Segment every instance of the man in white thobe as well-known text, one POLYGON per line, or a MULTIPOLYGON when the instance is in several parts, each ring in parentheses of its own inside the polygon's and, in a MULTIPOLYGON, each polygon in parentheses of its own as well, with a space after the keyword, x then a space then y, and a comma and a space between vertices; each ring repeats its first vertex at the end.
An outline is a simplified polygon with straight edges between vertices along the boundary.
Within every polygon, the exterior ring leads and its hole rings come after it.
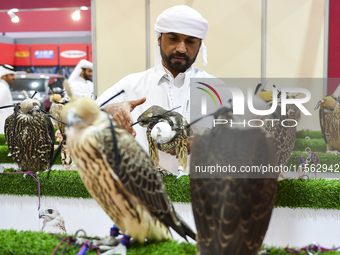
MULTIPOLYGON (((14 83, 15 77, 15 72, 13 67, 9 65, 2 65, 4 66, 0 66, 0 107, 2 106, 13 105, 13 101, 9 86, 14 83)), ((8 108, 0 109, 0 134, 4 134, 4 126, 6 118, 13 113, 13 107, 8 108)))
POLYGON ((90 62, 86 60, 80 60, 80 61, 77 65, 74 70, 71 74, 68 80, 73 95, 80 97, 94 98, 94 87, 92 81, 92 74, 93 64, 90 62))
MULTIPOLYGON (((126 92, 109 102, 103 109, 113 115, 116 122, 132 134, 148 153, 148 143, 146 133, 146 129, 137 124, 132 129, 130 126, 143 112, 153 105, 158 105, 168 110, 181 106, 177 111, 190 121, 190 78, 214 78, 210 74, 192 65, 195 61, 200 50, 203 56, 204 65, 207 61, 206 48, 203 41, 206 36, 208 28, 208 22, 204 19, 200 13, 190 7, 183 5, 179 5, 166 10, 158 17, 154 28, 157 36, 155 58, 155 67, 149 69, 143 72, 131 74, 122 79, 103 93, 97 100, 98 105, 101 105, 111 97, 124 89, 126 92)), ((175 157, 160 151, 159 150, 160 166, 173 172, 177 172, 178 166, 178 161, 175 157)), ((188 138, 188 151, 191 142, 188 138)))

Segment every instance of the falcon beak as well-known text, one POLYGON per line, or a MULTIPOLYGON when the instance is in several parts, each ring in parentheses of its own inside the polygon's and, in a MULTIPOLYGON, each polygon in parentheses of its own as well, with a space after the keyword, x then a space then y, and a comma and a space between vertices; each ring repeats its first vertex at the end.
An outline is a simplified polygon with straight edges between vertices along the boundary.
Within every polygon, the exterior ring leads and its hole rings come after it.
POLYGON ((40 211, 39 214, 39 218, 43 218, 46 217, 46 213, 45 215, 44 211, 40 211))
POLYGON ((29 111, 29 113, 34 112, 39 112, 40 111, 40 107, 37 105, 35 105, 32 110, 29 111))
POLYGON ((68 111, 66 115, 66 123, 68 127, 71 126, 76 125, 81 123, 85 123, 86 121, 78 116, 75 112, 71 110, 72 111, 68 111))
POLYGON ((160 146, 162 143, 162 139, 159 137, 157 137, 156 141, 158 146, 160 146))

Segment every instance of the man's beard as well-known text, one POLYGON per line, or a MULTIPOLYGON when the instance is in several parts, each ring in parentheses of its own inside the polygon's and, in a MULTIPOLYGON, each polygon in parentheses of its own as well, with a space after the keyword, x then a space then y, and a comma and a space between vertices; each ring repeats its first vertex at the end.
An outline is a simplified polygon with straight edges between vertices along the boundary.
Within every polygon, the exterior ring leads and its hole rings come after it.
POLYGON ((89 77, 86 73, 85 71, 84 73, 84 79, 87 80, 92 81, 92 77, 89 77))
POLYGON ((169 58, 163 51, 161 46, 160 49, 161 56, 166 65, 170 68, 176 71, 180 72, 184 72, 194 63, 199 52, 198 51, 196 55, 193 59, 189 59, 188 55, 184 53, 178 53, 180 52, 172 53, 169 56, 169 58), (179 57, 184 59, 186 63, 186 64, 183 65, 181 62, 177 62, 173 63, 171 61, 172 58, 176 58, 174 57, 179 57))

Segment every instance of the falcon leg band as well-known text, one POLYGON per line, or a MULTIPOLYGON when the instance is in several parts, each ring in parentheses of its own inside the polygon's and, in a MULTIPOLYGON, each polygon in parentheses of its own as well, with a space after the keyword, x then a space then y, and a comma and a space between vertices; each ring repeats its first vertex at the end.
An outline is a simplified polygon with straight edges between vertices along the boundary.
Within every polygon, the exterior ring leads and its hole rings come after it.
POLYGON ((125 246, 128 246, 130 242, 131 237, 126 235, 125 234, 121 240, 121 244, 125 246))
POLYGON ((111 229, 110 232, 110 236, 114 237, 118 237, 116 236, 120 235, 120 233, 118 228, 115 224, 111 229))

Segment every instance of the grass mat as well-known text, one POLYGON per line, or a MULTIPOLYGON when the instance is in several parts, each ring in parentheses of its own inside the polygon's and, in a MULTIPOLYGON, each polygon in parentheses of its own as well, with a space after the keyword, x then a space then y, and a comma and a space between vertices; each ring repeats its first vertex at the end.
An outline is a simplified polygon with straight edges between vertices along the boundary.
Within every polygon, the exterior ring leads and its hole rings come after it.
MULTIPOLYGON (((41 255, 52 254, 55 248, 59 244, 59 240, 56 236, 41 232, 7 230, 6 230, 0 230, 0 255, 41 255)), ((133 244, 127 251, 127 255, 157 255, 161 254, 164 255, 196 255, 196 245, 189 243, 178 243, 175 241, 167 241, 165 242, 160 242, 140 244, 133 244)), ((267 250, 267 255, 285 255, 292 254, 287 252, 282 248, 274 247, 268 247, 264 246, 263 249, 267 250)), ((79 247, 75 247, 69 244, 64 254, 67 255, 74 255, 79 251, 79 247)), ((325 255, 340 254, 340 252, 326 252, 321 253, 325 255)), ((90 250, 85 254, 90 255, 98 254, 94 251, 90 250)), ((65 243, 63 243, 56 254, 60 254, 63 248, 65 243)), ((301 251, 300 255, 306 255, 306 251, 301 251)), ((62 235, 62 237, 66 237, 66 235, 62 235)))
MULTIPOLYGON (((309 181, 296 179, 288 179, 278 182, 278 189, 275 207, 277 207, 327 209, 336 209, 340 210, 340 180, 336 179, 310 179, 309 181)), ((91 198, 80 178, 77 171, 52 171, 48 180, 47 173, 40 173, 39 178, 41 185, 41 195, 46 196, 74 198, 91 198)), ((24 180, 22 174, 0 174, 0 194, 37 196, 37 183, 31 176, 27 176, 24 180)), ((189 176, 184 176, 175 183, 175 177, 165 176, 164 181, 167 193, 173 202, 191 203, 190 188, 190 181, 189 176)))
POLYGON ((323 136, 321 131, 310 131, 300 130, 302 131, 298 131, 296 135, 296 138, 304 138, 304 140, 307 136, 311 138, 312 139, 323 139, 323 136))
MULTIPOLYGON (((0 230, 0 255, 41 255, 52 254, 54 250, 60 241, 58 237, 42 232, 23 231, 7 230, 0 230)), ((167 255, 195 254, 196 245, 188 243, 178 243, 174 241, 166 241, 168 242, 150 243, 142 245, 140 244, 133 244, 127 251, 127 255, 154 255, 158 254, 167 255)), ((69 245, 64 254, 73 255, 77 253, 80 248, 69 245)), ((95 251, 91 250, 86 253, 86 255, 92 255, 97 254, 95 251)), ((61 250, 63 249, 65 243, 63 243, 56 254, 61 254, 61 250)), ((64 238, 66 235, 62 235, 64 238)))
POLYGON ((324 139, 312 139, 308 140, 303 138, 297 138, 295 144, 293 151, 304 151, 308 146, 312 151, 317 152, 325 152, 327 151, 327 147, 325 142, 324 139))
MULTIPOLYGON (((317 166, 318 171, 316 172, 329 172, 340 173, 340 165, 339 167, 340 161, 340 155, 336 156, 331 154, 326 154, 317 152, 318 157, 319 156, 321 166, 317 166)), ((291 171, 297 171, 298 167, 300 164, 299 160, 302 154, 303 159, 306 160, 309 155, 310 154, 303 151, 293 151, 291 156, 287 164, 291 171), (293 167, 291 166, 295 166, 295 168, 293 167)), ((314 162, 312 161, 309 163, 311 164, 314 162)))

